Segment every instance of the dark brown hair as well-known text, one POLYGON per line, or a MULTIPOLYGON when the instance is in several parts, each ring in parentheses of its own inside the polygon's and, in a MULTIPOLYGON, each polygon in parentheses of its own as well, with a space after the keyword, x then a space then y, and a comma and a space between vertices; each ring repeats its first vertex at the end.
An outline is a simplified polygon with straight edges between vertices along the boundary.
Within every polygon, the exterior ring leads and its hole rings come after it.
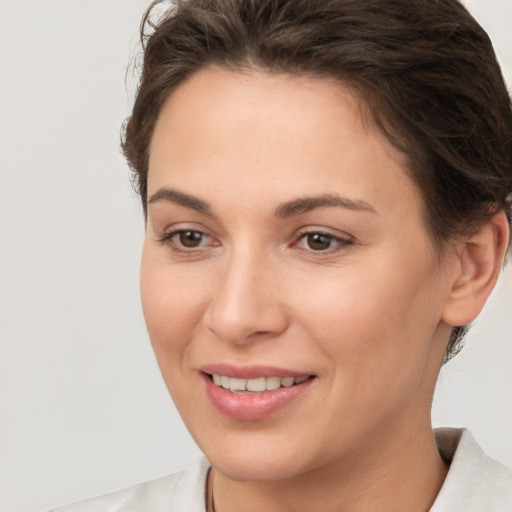
MULTIPOLYGON (((257 68, 268 72, 307 75, 334 80, 356 92, 363 101, 374 123, 408 159, 410 175, 422 192, 426 221, 439 255, 447 240, 470 234, 498 211, 504 210, 511 222, 512 182, 512 112, 511 103, 489 36, 457 0, 179 0, 155 17, 155 11, 163 2, 153 2, 144 17, 141 30, 144 58, 139 87, 131 117, 126 122, 122 145, 146 214, 149 149, 154 127, 163 102, 173 90, 194 73, 211 65, 237 70, 257 68)), ((445 360, 458 352, 468 326, 453 328, 445 360)))

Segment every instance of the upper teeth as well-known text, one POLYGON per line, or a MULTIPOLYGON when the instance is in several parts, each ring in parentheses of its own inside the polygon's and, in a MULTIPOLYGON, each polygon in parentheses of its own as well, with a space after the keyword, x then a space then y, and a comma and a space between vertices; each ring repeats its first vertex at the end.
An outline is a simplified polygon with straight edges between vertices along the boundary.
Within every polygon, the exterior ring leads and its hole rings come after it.
POLYGON ((252 379, 243 379, 224 376, 213 374, 212 376, 214 384, 235 392, 245 391, 258 392, 269 391, 277 389, 281 387, 289 387, 305 381, 308 377, 306 376, 294 378, 295 377, 263 377, 252 379))

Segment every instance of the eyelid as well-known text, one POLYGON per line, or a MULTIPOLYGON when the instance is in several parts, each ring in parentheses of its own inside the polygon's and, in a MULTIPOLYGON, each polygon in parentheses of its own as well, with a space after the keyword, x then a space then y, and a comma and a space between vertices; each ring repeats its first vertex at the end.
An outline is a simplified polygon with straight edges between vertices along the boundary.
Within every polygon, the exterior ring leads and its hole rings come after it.
MULTIPOLYGON (((194 223, 177 223, 166 228, 162 234, 158 235, 155 240, 162 245, 168 246, 174 253, 189 255, 203 253, 208 250, 222 245, 209 230, 200 225, 194 225, 194 223), (197 247, 187 247, 172 239, 177 236, 188 231, 199 233, 204 239, 197 247)), ((291 244, 292 248, 296 248, 305 252, 311 253, 320 257, 323 255, 331 254, 344 249, 354 243, 354 238, 347 233, 336 230, 335 234, 333 229, 319 226, 308 226, 299 228, 293 237, 291 244), (317 234, 324 236, 335 242, 333 246, 325 249, 316 249, 297 246, 308 236, 317 234)))
POLYGON ((178 254, 191 255, 200 253, 219 245, 214 236, 203 226, 194 225, 193 223, 180 223, 166 227, 163 233, 156 236, 156 241, 162 245, 169 247, 172 251, 178 254), (186 232, 194 232, 200 234, 214 243, 212 243, 207 241, 196 247, 187 247, 173 241, 174 237, 186 232))
POLYGON ((296 234, 292 245, 296 246, 304 239, 308 236, 318 234, 335 240, 337 243, 335 247, 330 247, 324 250, 320 250, 316 251, 313 249, 298 248, 300 249, 317 255, 328 254, 342 250, 354 243, 354 239, 350 234, 338 232, 335 234, 330 229, 323 227, 309 226, 300 229, 296 234))
POLYGON ((195 229, 179 228, 181 229, 176 229, 169 232, 164 233, 158 237, 158 241, 164 243, 170 240, 176 236, 182 233, 191 232, 198 233, 203 236, 207 238, 213 238, 205 232, 195 229))

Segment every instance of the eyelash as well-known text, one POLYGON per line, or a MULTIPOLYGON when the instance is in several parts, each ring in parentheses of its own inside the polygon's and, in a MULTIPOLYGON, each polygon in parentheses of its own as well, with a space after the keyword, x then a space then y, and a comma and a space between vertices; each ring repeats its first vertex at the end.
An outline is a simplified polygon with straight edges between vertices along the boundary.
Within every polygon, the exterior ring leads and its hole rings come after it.
POLYGON ((179 229, 173 231, 169 233, 165 233, 158 237, 158 241, 163 245, 169 246, 175 253, 187 255, 192 255, 196 253, 200 248, 201 250, 202 245, 195 247, 188 248, 184 246, 173 242, 173 239, 178 236, 183 234, 188 233, 198 234, 204 237, 211 238, 210 236, 203 232, 199 230, 191 229, 179 229))
MULTIPOLYGON (((313 230, 309 229, 298 233, 292 245, 304 251, 319 255, 324 255, 331 254, 344 249, 351 245, 354 242, 349 237, 345 238, 318 230, 313 230), (319 236, 328 239, 330 246, 325 249, 315 250, 311 248, 302 248, 298 247, 301 242, 311 236, 319 236), (330 244, 335 244, 333 248, 330 244)), ((197 254, 198 250, 205 246, 204 242, 198 246, 188 248, 173 241, 174 238, 185 233, 197 234, 207 239, 211 237, 203 231, 191 229, 178 229, 169 233, 165 233, 158 238, 159 243, 169 246, 172 251, 178 254, 189 255, 197 254)))
POLYGON ((317 236, 324 237, 330 241, 330 242, 335 244, 334 248, 331 246, 324 250, 315 250, 311 248, 307 249, 301 249, 309 252, 321 255, 331 254, 344 249, 351 245, 353 242, 353 240, 347 236, 346 238, 334 235, 330 233, 319 230, 312 229, 308 229, 298 233, 297 240, 292 244, 297 247, 301 241, 306 240, 311 236, 317 236))

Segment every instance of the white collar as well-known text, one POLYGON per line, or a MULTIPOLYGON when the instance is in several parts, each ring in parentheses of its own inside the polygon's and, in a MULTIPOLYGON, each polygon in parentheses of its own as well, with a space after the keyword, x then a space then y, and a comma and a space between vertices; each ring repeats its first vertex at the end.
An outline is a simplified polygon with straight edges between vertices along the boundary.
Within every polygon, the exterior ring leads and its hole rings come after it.
POLYGON ((451 462, 447 476, 430 512, 505 512, 512 511, 512 470, 506 467, 485 454, 479 446, 469 431, 465 429, 442 428, 435 430, 436 441, 440 452, 444 459, 451 462))

